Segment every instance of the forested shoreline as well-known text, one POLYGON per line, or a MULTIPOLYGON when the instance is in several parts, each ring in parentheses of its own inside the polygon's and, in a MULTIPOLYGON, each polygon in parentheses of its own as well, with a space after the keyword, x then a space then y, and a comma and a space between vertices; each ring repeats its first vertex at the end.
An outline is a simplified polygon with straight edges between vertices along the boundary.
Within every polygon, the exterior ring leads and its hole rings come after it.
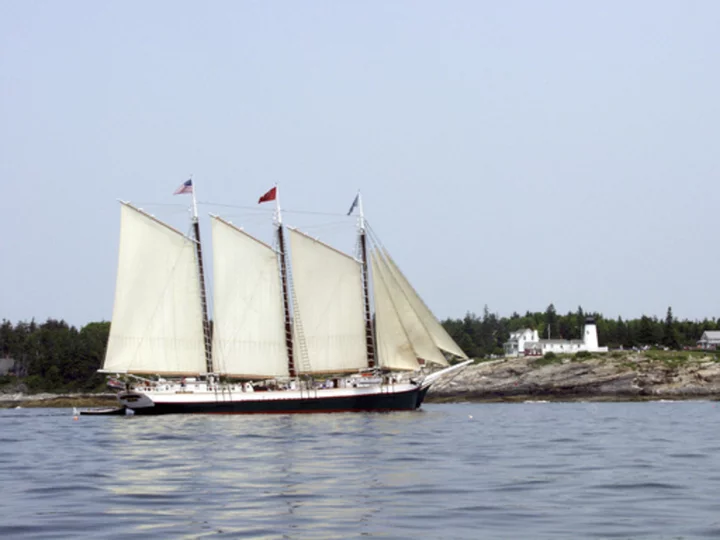
MULTIPOLYGON (((510 317, 502 317, 485 308, 481 316, 469 312, 464 318, 443 320, 443 325, 470 358, 484 358, 503 355, 503 345, 509 337, 510 332, 524 328, 537 329, 541 336, 562 339, 581 339, 583 323, 587 317, 593 317, 597 326, 600 345, 608 345, 611 349, 657 347, 677 349, 694 347, 705 330, 720 330, 720 319, 688 320, 677 320, 669 307, 665 319, 645 316, 629 320, 607 318, 596 312, 584 312, 582 308, 561 316, 551 304, 544 312, 513 313, 510 317)), ((4 319, 0 325, 0 359, 13 359, 11 374, 0 376, 0 389, 29 392, 91 392, 105 390, 105 376, 96 372, 102 365, 110 327, 110 322, 92 322, 78 329, 62 320, 50 319, 42 323, 20 321, 14 324, 4 319)))
POLYGON ((110 322, 92 322, 78 329, 62 320, 48 319, 45 323, 38 324, 34 321, 26 322, 22 321, 14 324, 4 319, 0 325, 0 359, 14 359, 12 374, 0 376, 0 388, 5 387, 12 391, 41 392, 88 392, 105 390, 105 376, 96 372, 103 362, 110 326, 110 322))
POLYGON ((508 340, 510 332, 525 328, 537 330, 542 339, 582 339, 583 324, 588 317, 593 318, 597 327, 599 344, 614 349, 627 349, 653 347, 676 350, 695 347, 705 330, 720 330, 720 317, 700 320, 680 320, 674 317, 670 306, 664 319, 644 315, 636 319, 606 318, 598 312, 585 312, 581 307, 564 315, 558 314, 552 303, 544 312, 526 312, 524 316, 514 312, 510 317, 500 317, 485 307, 481 316, 469 312, 463 319, 446 319, 443 325, 469 357, 478 358, 503 355, 503 344, 508 340))

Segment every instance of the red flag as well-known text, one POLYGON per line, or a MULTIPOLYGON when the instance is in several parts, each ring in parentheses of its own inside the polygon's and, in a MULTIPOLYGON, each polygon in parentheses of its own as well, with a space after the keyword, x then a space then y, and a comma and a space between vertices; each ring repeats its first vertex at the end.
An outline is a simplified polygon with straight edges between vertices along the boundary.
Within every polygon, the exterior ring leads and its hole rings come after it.
POLYGON ((258 204, 275 200, 276 199, 277 187, 274 187, 258 199, 258 204))

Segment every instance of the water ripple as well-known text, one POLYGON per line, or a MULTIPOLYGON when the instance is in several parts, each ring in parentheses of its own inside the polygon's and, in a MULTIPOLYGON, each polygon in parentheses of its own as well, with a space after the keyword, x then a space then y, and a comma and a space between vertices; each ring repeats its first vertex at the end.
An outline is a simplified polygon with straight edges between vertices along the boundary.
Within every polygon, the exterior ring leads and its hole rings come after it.
POLYGON ((429 405, 416 413, 253 416, 84 417, 74 422, 68 409, 0 410, 0 538, 122 538, 140 534, 156 538, 226 536, 237 538, 337 538, 341 537, 474 539, 479 538, 714 538, 720 531, 717 518, 720 482, 717 438, 720 419, 715 402, 610 404, 477 404, 429 405))

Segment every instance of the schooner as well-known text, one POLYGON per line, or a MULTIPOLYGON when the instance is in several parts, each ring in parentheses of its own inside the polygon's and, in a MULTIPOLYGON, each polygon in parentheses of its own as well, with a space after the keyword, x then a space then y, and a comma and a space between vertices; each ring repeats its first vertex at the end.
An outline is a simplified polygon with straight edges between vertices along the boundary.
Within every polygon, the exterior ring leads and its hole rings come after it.
POLYGON ((122 202, 118 270, 110 334, 102 373, 124 375, 127 382, 117 396, 122 407, 105 413, 131 411, 137 414, 198 413, 277 413, 410 410, 420 407, 431 383, 471 362, 430 311, 388 253, 375 239, 364 217, 361 198, 358 192, 348 215, 358 208, 358 257, 346 254, 282 222, 277 186, 266 193, 258 202, 275 201, 275 248, 218 216, 211 215, 213 254, 213 309, 211 321, 208 312, 196 200, 192 180, 188 180, 175 193, 192 193, 192 236, 186 235, 127 202, 122 202), (448 357, 458 358, 461 362, 450 367, 448 357), (431 366, 442 369, 429 374, 431 366))

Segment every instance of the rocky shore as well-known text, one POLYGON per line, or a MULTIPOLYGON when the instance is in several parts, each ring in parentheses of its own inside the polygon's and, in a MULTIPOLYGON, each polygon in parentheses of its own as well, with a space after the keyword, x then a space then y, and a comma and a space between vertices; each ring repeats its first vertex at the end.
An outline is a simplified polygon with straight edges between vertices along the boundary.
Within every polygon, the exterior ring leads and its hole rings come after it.
MULTIPOLYGON (((649 351, 645 352, 614 352, 583 357, 570 356, 553 358, 527 357, 500 359, 470 365, 455 376, 435 383, 426 397, 427 402, 481 401, 485 402, 539 400, 570 401, 580 400, 603 401, 655 400, 666 399, 720 399, 720 353, 704 353, 696 351, 649 351)), ((31 407, 86 407, 115 405, 116 398, 114 393, 75 394, 27 394, 15 391, 9 393, 0 391, 0 408, 31 407)))
POLYGON ((75 407, 98 407, 114 405, 117 403, 116 393, 88 393, 58 394, 49 393, 29 394, 18 392, 11 393, 0 393, 0 409, 7 408, 56 407, 62 407, 66 408, 75 407))
POLYGON ((578 358, 570 356, 547 359, 540 357, 525 357, 502 359, 470 365, 454 378, 444 380, 432 386, 427 398, 427 402, 470 401, 499 401, 548 400, 564 401, 583 400, 610 401, 676 399, 720 399, 720 358, 718 354, 680 351, 649 351, 645 352, 615 352, 578 358))

